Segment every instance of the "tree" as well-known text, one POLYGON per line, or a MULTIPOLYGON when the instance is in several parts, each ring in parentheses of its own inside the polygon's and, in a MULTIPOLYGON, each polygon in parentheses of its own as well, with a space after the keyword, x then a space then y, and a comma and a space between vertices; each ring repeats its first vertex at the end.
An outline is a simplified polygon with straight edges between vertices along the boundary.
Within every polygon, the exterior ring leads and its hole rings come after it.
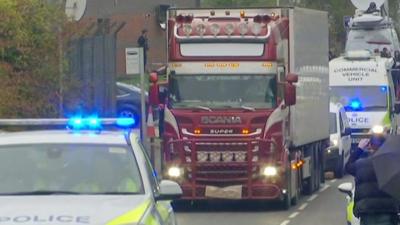
POLYGON ((60 47, 65 47, 65 41, 60 44, 60 40, 67 40, 67 33, 62 31, 67 31, 71 30, 71 24, 68 22, 62 9, 58 5, 49 4, 44 0, 0 0, 0 49, 0 117, 54 117, 60 115, 59 108, 61 98, 64 93, 60 93, 60 84, 66 82, 60 70, 66 62, 63 55, 60 51, 60 47), (65 38, 59 39, 64 36, 65 38))

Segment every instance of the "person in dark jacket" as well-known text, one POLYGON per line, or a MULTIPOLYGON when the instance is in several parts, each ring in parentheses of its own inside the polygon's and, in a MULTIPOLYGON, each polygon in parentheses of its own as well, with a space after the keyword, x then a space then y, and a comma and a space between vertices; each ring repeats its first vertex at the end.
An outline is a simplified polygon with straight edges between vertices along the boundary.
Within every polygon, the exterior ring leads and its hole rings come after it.
POLYGON ((385 135, 374 135, 370 139, 368 144, 363 148, 359 146, 359 148, 351 153, 350 159, 346 165, 346 171, 355 177, 355 195, 354 199, 355 203, 353 211, 356 217, 360 218, 361 225, 397 225, 398 221, 397 213, 399 212, 398 202, 393 198, 379 189, 377 179, 372 162, 372 156, 380 147, 385 142, 385 135))
POLYGON ((149 43, 147 35, 148 31, 147 29, 143 29, 140 36, 139 37, 137 41, 137 43, 139 47, 143 48, 144 68, 145 67, 146 69, 147 61, 147 52, 149 49, 149 43))

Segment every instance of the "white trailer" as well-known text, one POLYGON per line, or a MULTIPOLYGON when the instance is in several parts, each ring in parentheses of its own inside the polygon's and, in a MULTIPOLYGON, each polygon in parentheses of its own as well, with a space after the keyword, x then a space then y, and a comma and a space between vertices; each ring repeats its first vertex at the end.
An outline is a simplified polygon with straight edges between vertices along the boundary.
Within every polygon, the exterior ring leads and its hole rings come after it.
POLYGON ((302 182, 304 192, 311 193, 319 188, 320 182, 324 180, 323 171, 323 152, 329 141, 329 99, 328 86, 329 44, 328 17, 326 12, 299 8, 294 8, 289 10, 290 14, 289 37, 289 71, 299 75, 299 82, 296 84, 297 88, 297 101, 295 106, 290 108, 290 126, 289 133, 290 147, 292 154, 301 154, 304 162, 300 175, 305 182, 302 182))

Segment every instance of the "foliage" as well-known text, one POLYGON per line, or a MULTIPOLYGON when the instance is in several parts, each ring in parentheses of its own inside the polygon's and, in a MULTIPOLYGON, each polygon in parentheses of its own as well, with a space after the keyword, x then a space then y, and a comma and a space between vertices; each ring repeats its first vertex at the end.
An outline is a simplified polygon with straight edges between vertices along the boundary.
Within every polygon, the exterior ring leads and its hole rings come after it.
POLYGON ((60 84, 64 84, 68 91, 68 83, 66 79, 62 76, 63 72, 60 68, 65 68, 65 61, 62 53, 60 49, 65 48, 65 42, 68 38, 68 32, 73 30, 72 25, 68 23, 64 13, 57 5, 48 4, 45 0, 0 0, 0 49, 0 117, 53 117, 59 114, 59 105, 62 100, 62 96, 68 92, 63 93, 60 84))

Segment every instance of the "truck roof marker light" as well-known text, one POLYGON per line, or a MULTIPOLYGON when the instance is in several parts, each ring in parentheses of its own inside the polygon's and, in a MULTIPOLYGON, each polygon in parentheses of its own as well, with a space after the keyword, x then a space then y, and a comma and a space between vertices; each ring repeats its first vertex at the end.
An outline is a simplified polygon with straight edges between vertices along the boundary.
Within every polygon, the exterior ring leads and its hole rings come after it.
POLYGON ((201 36, 203 36, 206 32, 206 28, 205 24, 201 23, 199 24, 197 24, 197 26, 195 28, 196 33, 200 35, 201 36))
POLYGON ((226 10, 225 13, 226 16, 230 16, 230 11, 228 10, 226 10))
POLYGON ((190 36, 193 30, 192 25, 190 24, 184 24, 183 27, 183 31, 184 33, 187 37, 190 36))
POLYGON ((213 9, 211 12, 210 10, 210 15, 213 16, 215 16, 215 11, 213 9))
POLYGON ((194 18, 193 15, 187 15, 185 16, 184 17, 183 22, 186 23, 192 23, 194 18))
POLYGON ((175 17, 175 21, 179 24, 182 24, 184 21, 184 16, 180 14, 181 15, 179 15, 175 17))
POLYGON ((253 34, 257 36, 261 33, 262 26, 260 26, 262 25, 258 23, 254 23, 251 29, 253 34))
POLYGON ((224 28, 225 33, 229 36, 233 34, 232 33, 234 32, 235 27, 232 23, 228 23, 224 28))
POLYGON ((214 36, 216 36, 220 33, 220 29, 221 29, 219 25, 214 23, 215 24, 212 24, 210 28, 211 32, 214 36))
POLYGON ((262 16, 258 15, 254 17, 253 20, 254 23, 262 23, 263 19, 262 16))
POLYGON ((263 17, 262 15, 262 22, 265 24, 267 24, 271 22, 272 18, 268 15, 264 15, 263 17))
POLYGON ((246 16, 246 14, 244 10, 241 10, 240 12, 240 16, 241 18, 245 18, 246 16))
POLYGON ((243 36, 248 33, 248 25, 245 23, 240 23, 239 26, 239 31, 242 36, 243 36))

